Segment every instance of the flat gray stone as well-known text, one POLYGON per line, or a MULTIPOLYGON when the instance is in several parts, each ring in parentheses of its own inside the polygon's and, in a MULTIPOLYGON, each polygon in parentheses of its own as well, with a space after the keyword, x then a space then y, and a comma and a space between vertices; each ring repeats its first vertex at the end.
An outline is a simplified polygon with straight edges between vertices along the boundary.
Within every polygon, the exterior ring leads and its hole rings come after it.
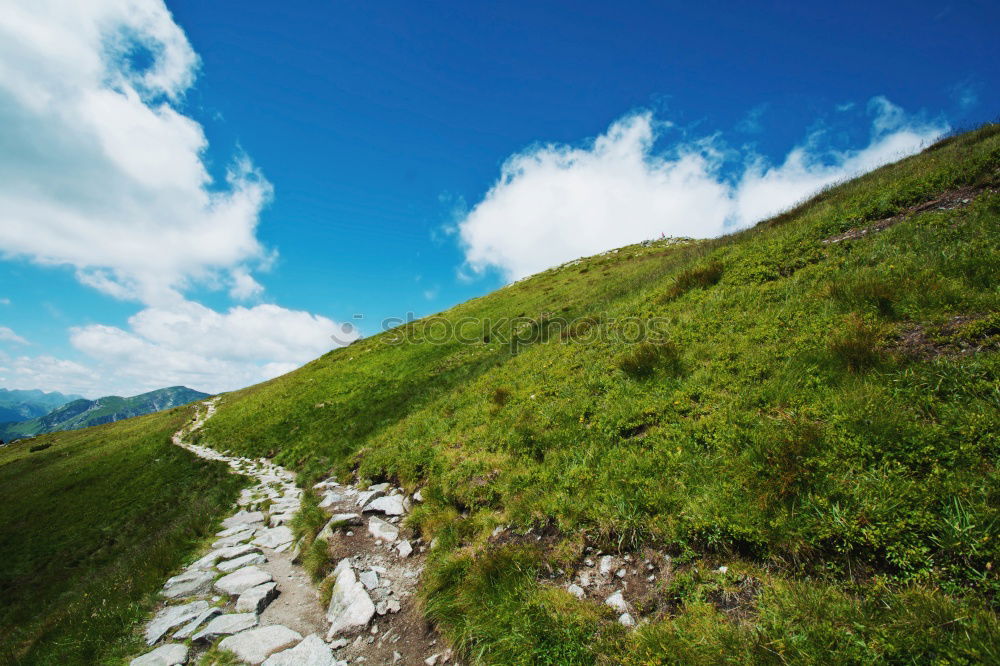
POLYGON ((257 511, 251 512, 242 510, 222 521, 222 525, 226 528, 241 526, 247 526, 255 524, 262 524, 264 520, 264 513, 257 511))
POLYGON ((390 542, 394 542, 398 538, 399 530, 396 526, 381 519, 373 516, 369 520, 368 531, 376 538, 390 542))
POLYGON ((252 565, 224 576, 215 582, 214 588, 221 593, 233 596, 237 596, 249 589, 272 581, 272 576, 268 573, 252 565))
POLYGON ((326 617, 331 624, 327 638, 331 639, 341 633, 358 631, 366 627, 374 615, 376 610, 362 583, 356 577, 353 570, 349 566, 341 569, 337 575, 326 617))
POLYGON ((392 516, 400 516, 405 514, 404 499, 404 495, 394 495, 390 496, 385 496, 374 499, 365 505, 362 510, 363 513, 380 513, 392 516))
POLYGON ((628 606, 624 599, 621 591, 620 590, 605 598, 605 604, 618 611, 624 613, 628 611, 628 606))
POLYGON ((219 647, 232 652, 241 660, 255 666, 263 663, 270 655, 293 646, 303 639, 301 634, 281 625, 269 625, 248 630, 241 633, 229 636, 220 642, 219 647))
POLYGON ((574 583, 568 586, 568 591, 574 596, 579 599, 584 598, 585 592, 583 588, 578 585, 574 583))
POLYGON ((167 580, 161 592, 166 598, 181 598, 206 593, 211 589, 215 574, 210 571, 189 570, 167 580))
POLYGON ((189 622, 209 608, 209 603, 203 600, 199 600, 187 604, 163 607, 147 625, 145 632, 145 638, 147 645, 153 645, 174 628, 189 622))
POLYGON ((381 497, 385 494, 385 490, 368 489, 370 490, 359 492, 356 501, 357 506, 365 506, 373 500, 381 497))
POLYGON ((294 536, 290 528, 286 526, 281 526, 273 528, 263 529, 253 541, 254 544, 262 547, 274 549, 286 543, 290 543, 294 540, 294 536))
POLYGON ((304 639, 295 647, 273 654, 264 662, 264 666, 335 666, 336 662, 331 649, 317 634, 311 634, 304 639))
POLYGON ((397 549, 399 553, 400 557, 406 558, 413 552, 413 548, 408 540, 403 540, 398 544, 397 549))
POLYGON ((204 611, 172 635, 172 639, 183 640, 189 637, 201 626, 207 621, 216 616, 222 614, 222 609, 218 607, 213 606, 204 611))
POLYGON ((249 527, 235 534, 218 540, 213 543, 212 547, 217 549, 220 548, 230 547, 238 545, 252 538, 256 532, 257 527, 249 527))
POLYGON ((344 501, 345 497, 341 494, 333 491, 327 491, 319 505, 320 508, 327 508, 336 503, 344 501))
POLYGON ((188 656, 188 649, 185 645, 179 644, 166 644, 146 654, 136 658, 130 661, 130 666, 178 666, 186 663, 188 656))
POLYGON ((379 581, 378 574, 372 570, 367 570, 362 572, 358 575, 358 579, 369 591, 379 587, 379 581))
POLYGON ((205 641, 210 642, 219 636, 235 634, 257 626, 258 620, 256 613, 234 613, 215 616, 201 631, 192 636, 193 641, 205 641))
POLYGON ((261 553, 255 553, 251 552, 236 558, 221 562, 215 567, 220 571, 226 573, 230 573, 238 569, 251 565, 263 564, 267 562, 267 558, 261 553))
POLYGON ((259 614, 278 596, 277 583, 271 582, 250 588, 243 592, 239 597, 236 603, 236 612, 253 612, 259 614))

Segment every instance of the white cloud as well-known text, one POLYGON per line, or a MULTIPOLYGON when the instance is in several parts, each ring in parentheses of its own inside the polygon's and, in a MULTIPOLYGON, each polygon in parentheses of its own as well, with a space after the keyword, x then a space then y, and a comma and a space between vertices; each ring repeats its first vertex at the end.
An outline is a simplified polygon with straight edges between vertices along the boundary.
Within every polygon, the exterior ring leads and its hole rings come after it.
POLYGON ((21 344, 28 344, 28 341, 14 332, 11 328, 4 326, 0 326, 0 342, 11 342, 21 344))
POLYGON ((26 257, 40 264, 73 266, 81 282, 115 296, 155 305, 173 301, 193 282, 233 282, 235 297, 253 297, 260 292, 248 270, 267 255, 254 234, 260 212, 270 196, 271 187, 245 157, 234 161, 223 184, 213 182, 203 159, 208 144, 201 126, 181 111, 181 101, 197 75, 198 58, 162 0, 89 0, 83 3, 54 0, 12 0, 0 14, 0 192, 0 253, 26 257))
POLYGON ((237 388, 272 378, 290 371, 357 336, 356 331, 345 334, 342 326, 325 317, 268 304, 249 307, 238 306, 221 313, 190 301, 181 301, 168 308, 146 308, 130 318, 126 328, 95 324, 71 329, 71 344, 90 359, 82 363, 45 356, 8 359, 6 371, 0 367, 0 385, 78 392, 93 396, 109 394, 130 395, 170 385, 183 385, 213 393, 237 388))
POLYGON ((11 304, 11 300, 9 298, 3 297, 4 298, 0 298, 0 305, 9 305, 11 304))
POLYGON ((72 361, 60 359, 47 355, 32 357, 10 357, 0 352, 0 385, 12 389, 29 389, 58 390, 65 393, 75 393, 95 398, 108 393, 93 390, 101 378, 94 370, 72 361))
POLYGON ((868 104, 873 126, 867 147, 841 151, 822 149, 822 133, 811 134, 803 144, 792 149, 780 165, 770 165, 757 155, 745 155, 735 174, 725 172, 733 153, 716 137, 684 142, 665 152, 654 152, 654 142, 668 125, 656 122, 650 113, 633 114, 614 122, 607 132, 583 147, 550 144, 533 147, 510 157, 502 167, 499 180, 457 226, 468 267, 478 274, 492 267, 500 270, 507 279, 515 280, 569 260, 665 234, 669 236, 711 237, 752 224, 791 206, 826 186, 915 152, 949 129, 943 122, 929 122, 910 116, 881 96, 868 104))

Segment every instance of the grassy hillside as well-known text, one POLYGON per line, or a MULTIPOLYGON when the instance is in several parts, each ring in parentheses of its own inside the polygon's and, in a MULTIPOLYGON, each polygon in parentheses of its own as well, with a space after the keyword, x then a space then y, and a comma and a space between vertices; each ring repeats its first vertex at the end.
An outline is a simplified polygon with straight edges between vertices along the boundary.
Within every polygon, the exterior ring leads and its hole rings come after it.
POLYGON ((132 627, 144 617, 161 585, 234 501, 242 479, 227 473, 226 465, 210 464, 169 443, 170 435, 192 416, 191 409, 177 409, 84 430, 45 435, 0 450, 0 664, 96 664, 129 653, 132 627))
POLYGON ((425 539, 437 538, 425 580, 426 611, 468 655, 485 663, 845 662, 950 660, 961 663, 1000 660, 997 616, 1000 498, 996 461, 1000 439, 1000 126, 993 125, 937 144, 923 153, 835 188, 768 222, 721 240, 635 245, 551 270, 446 312, 332 352, 296 372, 227 396, 202 434, 210 444, 252 455, 267 455, 313 479, 332 470, 372 480, 394 479, 429 498, 408 521, 425 539), (598 550, 673 559, 644 601, 645 626, 628 633, 598 601, 578 601, 562 589, 587 554, 598 550), (513 525, 514 536, 491 537, 497 525, 513 525))
POLYGON ((0 438, 10 440, 58 431, 84 428, 134 417, 189 403, 209 397, 207 394, 181 386, 176 386, 156 390, 130 397, 107 396, 93 400, 79 398, 66 403, 39 417, 15 423, 0 424, 0 438))

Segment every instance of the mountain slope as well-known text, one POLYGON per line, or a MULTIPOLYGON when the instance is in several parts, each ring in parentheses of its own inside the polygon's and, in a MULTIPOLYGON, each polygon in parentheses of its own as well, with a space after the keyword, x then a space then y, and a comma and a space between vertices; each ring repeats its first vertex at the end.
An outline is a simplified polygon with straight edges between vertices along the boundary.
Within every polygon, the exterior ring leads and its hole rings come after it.
POLYGON ((0 439, 13 439, 57 431, 77 429, 108 423, 154 412, 182 405, 208 397, 207 394, 181 386, 176 386, 157 390, 126 398, 107 396, 94 400, 78 399, 67 403, 42 416, 27 421, 0 425, 0 439))
POLYGON ((44 415, 57 408, 73 400, 82 399, 77 395, 66 395, 56 392, 45 393, 39 390, 14 390, 0 389, 0 424, 27 420, 44 415))
POLYGON ((206 462, 171 444, 170 436, 193 417, 193 408, 183 407, 87 429, 49 434, 0 449, 0 665, 81 665, 117 663, 144 644, 132 630, 156 601, 156 594, 165 579, 215 531, 217 521, 233 503, 244 480, 229 473, 225 464, 206 462))
POLYGON ((996 610, 1000 481, 995 462, 1000 445, 1000 291, 1000 127, 992 124, 823 193, 784 215, 720 240, 640 244, 550 270, 444 313, 338 349, 291 374, 226 396, 202 435, 207 443, 253 456, 267 455, 313 479, 331 471, 422 488, 426 500, 408 521, 415 534, 434 544, 424 585, 427 613, 470 658, 486 663, 874 661, 1000 660, 996 610), (564 590, 599 552, 654 567, 651 582, 622 566, 626 602, 644 626, 627 632, 595 591, 579 601, 564 590))

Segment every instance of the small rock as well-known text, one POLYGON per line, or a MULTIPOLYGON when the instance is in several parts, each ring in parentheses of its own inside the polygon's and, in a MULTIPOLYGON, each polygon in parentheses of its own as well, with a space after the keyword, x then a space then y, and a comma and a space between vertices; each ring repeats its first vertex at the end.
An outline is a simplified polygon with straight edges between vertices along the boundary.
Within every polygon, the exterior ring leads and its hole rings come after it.
POLYGON ((257 523, 263 523, 264 517, 263 513, 258 511, 250 512, 241 510, 223 521, 222 525, 226 528, 249 525, 257 523))
POLYGON ((620 615, 618 619, 619 623, 626 627, 631 627, 635 626, 635 622, 631 615, 627 612, 620 615))
POLYGON ((401 660, 402 660, 402 656, 398 651, 394 651, 392 656, 394 664, 401 660))
POLYGON ((258 620, 256 613, 234 613, 216 616, 200 631, 192 636, 193 641, 203 640, 209 643, 219 636, 239 633, 257 626, 258 620))
POLYGON ((599 568, 600 574, 605 576, 610 574, 613 568, 613 557, 609 555, 600 558, 600 564, 599 568))
POLYGON ((249 566, 224 576, 216 581, 214 585, 215 589, 221 593, 233 596, 237 596, 249 589, 272 581, 272 576, 268 573, 255 566, 249 566))
POLYGON ((621 568, 617 570, 616 575, 619 578, 624 578, 626 574, 627 573, 625 568, 621 568))
POLYGON ((174 628, 191 621, 209 608, 209 604, 204 599, 187 604, 176 606, 167 606, 160 611, 147 626, 145 632, 146 643, 151 646, 161 639, 168 632, 174 628))
POLYGON ((261 664, 272 654, 293 646, 303 639, 301 634, 281 625, 270 625, 252 629, 227 637, 220 642, 219 647, 232 652, 241 660, 255 666, 261 664))
POLYGON ((172 638, 179 640, 184 640, 191 636, 201 626, 207 621, 222 613, 222 609, 214 606, 207 609, 200 614, 172 635, 172 638))
POLYGON ((188 649, 185 645, 179 644, 166 644, 146 654, 136 658, 130 661, 130 666, 178 666, 186 663, 188 656, 188 649))
POLYGON ((655 580, 655 575, 649 575, 646 580, 649 582, 654 582, 655 580))
POLYGON ((628 608, 627 604, 624 599, 621 590, 615 592, 605 599, 605 604, 620 612, 627 612, 628 608))
POLYGON ((717 570, 717 572, 723 574, 727 573, 729 567, 725 566, 720 566, 717 570))
POLYGON ((177 575, 167 580, 162 590, 162 595, 168 598, 179 598, 188 597, 207 592, 211 589, 215 574, 209 571, 202 571, 194 570, 177 575))
POLYGON ((397 549, 401 557, 405 558, 409 556, 413 551, 413 547, 408 540, 403 540, 398 544, 397 549))
POLYGON ((379 518, 373 516, 369 519, 368 530, 375 538, 381 539, 389 542, 393 542, 398 538, 399 532, 397 527, 379 518))
POLYGON ((331 639, 338 634, 361 629, 368 625, 375 613, 375 606, 365 590, 365 586, 357 579, 352 569, 348 566, 343 568, 337 574, 327 613, 327 618, 331 624, 327 638, 331 639))
POLYGON ((327 491, 319 505, 320 508, 327 508, 337 503, 341 502, 345 499, 343 495, 332 491, 327 491))
POLYGON ((596 565, 595 564, 594 560, 590 558, 586 558, 584 561, 585 566, 589 567, 593 567, 596 565))
POLYGON ((379 587, 379 579, 377 573, 371 570, 367 570, 359 574, 358 578, 369 591, 379 587))
POLYGON ((576 598, 581 599, 585 596, 585 592, 583 588, 576 584, 572 584, 567 588, 569 593, 576 597, 576 598))
POLYGON ((267 562, 267 558, 262 553, 248 553, 239 557, 219 563, 215 568, 224 573, 230 573, 236 570, 250 565, 263 564, 267 562))
POLYGON ((422 493, 422 489, 416 491, 413 495, 413 500, 417 502, 423 502, 424 500, 422 493))
POLYGON ((284 544, 289 544, 294 540, 294 536, 289 527, 284 526, 273 528, 269 528, 262 530, 257 537, 253 540, 253 544, 267 548, 275 548, 284 544))
POLYGON ((240 595, 236 603, 236 608, 237 612, 253 612, 259 614, 279 595, 276 583, 270 582, 247 589, 240 595))
POLYGON ((264 661, 264 666, 335 666, 336 661, 329 646, 316 634, 311 634, 304 639, 295 647, 274 653, 264 661))
POLYGON ((380 513, 391 516, 401 516, 405 514, 405 510, 402 495, 394 495, 390 496, 385 496, 374 499, 365 505, 362 510, 363 513, 372 513, 370 512, 380 513))
POLYGON ((329 644, 332 649, 336 650, 347 646, 350 642, 347 639, 341 638, 333 641, 329 644))
POLYGON ((424 660, 424 663, 428 666, 435 666, 438 662, 440 654, 434 654, 424 660))
POLYGON ((401 607, 400 602, 394 598, 386 601, 387 611, 394 614, 399 612, 401 607))
POLYGON ((363 507, 373 500, 381 497, 386 494, 384 490, 369 490, 367 491, 359 492, 356 501, 356 505, 363 507))

